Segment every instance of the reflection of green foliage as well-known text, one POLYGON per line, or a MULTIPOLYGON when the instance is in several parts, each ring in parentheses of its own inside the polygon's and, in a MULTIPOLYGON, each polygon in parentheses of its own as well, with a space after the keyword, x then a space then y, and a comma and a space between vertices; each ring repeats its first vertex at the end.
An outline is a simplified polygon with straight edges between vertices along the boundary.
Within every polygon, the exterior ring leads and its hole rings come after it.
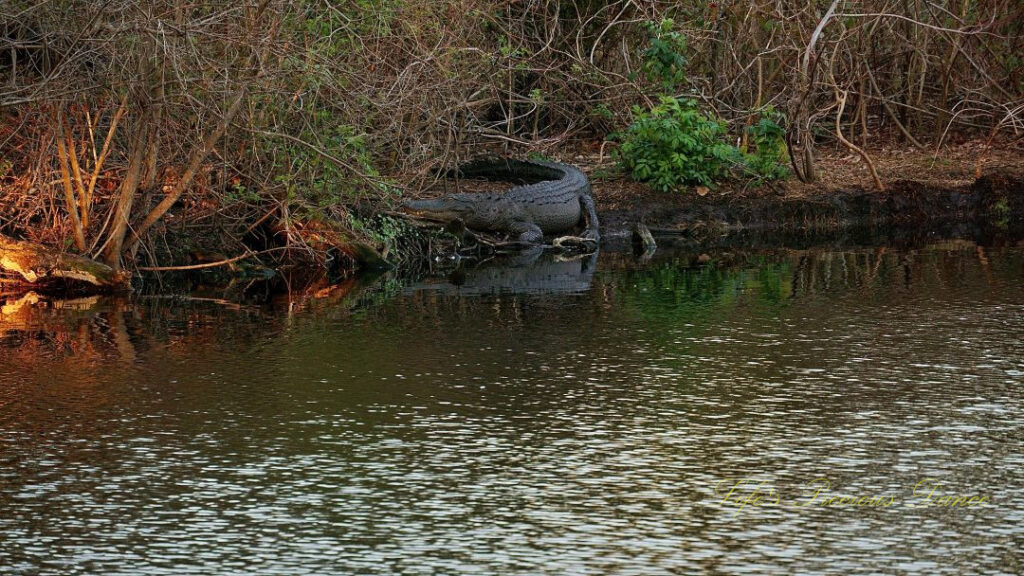
POLYGON ((1002 198, 992 205, 989 210, 992 221, 995 226, 1003 229, 1008 228, 1011 211, 1008 202, 1006 198, 1002 198))
POLYGON ((740 266, 726 267, 713 264, 697 267, 668 263, 623 275, 622 289, 630 308, 654 323, 676 324, 721 314, 723 309, 728 310, 742 302, 770 310, 787 303, 792 292, 791 281, 792 270, 788 262, 776 262, 763 257, 740 266))
POLYGON ((789 286, 791 275, 791 271, 788 265, 779 265, 772 263, 763 264, 758 270, 756 288, 761 301, 774 305, 782 303, 785 301, 791 291, 789 286))

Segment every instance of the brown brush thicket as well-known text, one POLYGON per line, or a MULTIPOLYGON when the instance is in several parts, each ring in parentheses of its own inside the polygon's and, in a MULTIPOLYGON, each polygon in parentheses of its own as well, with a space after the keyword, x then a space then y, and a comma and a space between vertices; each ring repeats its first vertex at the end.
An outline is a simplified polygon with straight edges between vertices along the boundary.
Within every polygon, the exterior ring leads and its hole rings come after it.
POLYGON ((651 26, 669 20, 686 41, 677 89, 731 124, 737 139, 767 105, 782 112, 798 178, 815 179, 815 142, 839 142, 871 163, 871 145, 895 139, 937 150, 954 139, 1019 140, 1024 116, 1024 6, 1017 0, 923 0, 696 2, 555 0, 402 2, 397 0, 265 0, 163 1, 7 0, 0 7, 0 233, 36 240, 100 258, 114 266, 181 252, 184 244, 212 243, 237 252, 261 233, 263 243, 318 249, 308 236, 314 222, 329 222, 342 241, 359 228, 348 211, 358 202, 387 200, 398 186, 418 186, 432 177, 429 169, 486 151, 553 154, 568 143, 597 142, 630 123, 632 106, 648 106, 665 87, 646 72, 651 26))

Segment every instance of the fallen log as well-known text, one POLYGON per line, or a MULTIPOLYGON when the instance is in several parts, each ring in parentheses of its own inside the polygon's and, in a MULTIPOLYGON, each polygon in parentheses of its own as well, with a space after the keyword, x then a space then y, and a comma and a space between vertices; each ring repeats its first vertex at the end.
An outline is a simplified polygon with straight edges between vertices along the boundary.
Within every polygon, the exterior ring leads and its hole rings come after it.
POLYGON ((130 291, 130 273, 116 270, 98 261, 82 256, 62 252, 34 243, 16 240, 0 235, 0 276, 14 277, 7 284, 9 289, 21 287, 44 293, 49 290, 69 290, 88 292, 130 291))

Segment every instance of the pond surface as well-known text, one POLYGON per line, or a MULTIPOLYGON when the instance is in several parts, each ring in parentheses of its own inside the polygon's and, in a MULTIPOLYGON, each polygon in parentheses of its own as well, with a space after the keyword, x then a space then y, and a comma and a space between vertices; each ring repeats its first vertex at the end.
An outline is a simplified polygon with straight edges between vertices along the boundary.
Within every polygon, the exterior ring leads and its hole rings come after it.
POLYGON ((908 250, 876 247, 659 253, 647 264, 622 254, 563 261, 545 258, 463 271, 410 283, 384 277, 371 287, 351 283, 302 298, 249 306, 211 298, 148 298, 54 302, 7 298, 0 319, 0 573, 11 574, 472 574, 906 573, 911 574, 1020 573, 1024 524, 1024 247, 1011 243, 995 248, 954 241, 908 250))

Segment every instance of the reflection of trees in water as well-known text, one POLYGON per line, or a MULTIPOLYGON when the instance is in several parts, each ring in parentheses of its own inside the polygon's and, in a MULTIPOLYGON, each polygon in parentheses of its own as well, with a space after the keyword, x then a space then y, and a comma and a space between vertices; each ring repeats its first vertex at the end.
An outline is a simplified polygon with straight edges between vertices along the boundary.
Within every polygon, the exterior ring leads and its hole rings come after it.
POLYGON ((914 250, 896 251, 884 247, 871 249, 837 251, 811 250, 794 253, 791 282, 794 294, 798 296, 811 295, 855 288, 866 294, 909 290, 922 291, 937 289, 944 290, 960 286, 977 284, 977 287, 994 286, 1011 281, 1020 274, 1021 253, 1007 247, 987 248, 965 241, 949 241, 914 250))
POLYGON ((12 361, 30 362, 35 361, 51 362, 55 359, 71 359, 84 364, 115 361, 133 362, 137 353, 129 335, 137 320, 125 299, 95 297, 65 300, 46 300, 32 292, 19 296, 12 296, 0 300, 0 354, 12 361))
MULTIPOLYGON (((111 375, 130 367, 137 360, 138 352, 132 334, 146 332, 126 300, 96 297, 67 300, 45 300, 33 293, 18 296, 0 297, 0 398, 4 406, 5 421, 18 423, 14 428, 30 426, 37 432, 45 432, 55 425, 51 412, 71 410, 78 414, 95 414, 117 400, 108 388, 111 375)), ((82 426, 100 425, 91 416, 81 422, 82 426)))
POLYGON ((949 241, 913 250, 897 250, 888 248, 840 249, 829 247, 800 250, 762 250, 663 255, 645 267, 625 267, 616 274, 599 276, 595 288, 624 301, 645 316, 669 316, 682 319, 704 315, 740 304, 768 309, 813 296, 856 293, 866 297, 879 297, 913 290, 918 293, 954 288, 979 289, 1012 282, 1022 273, 1021 252, 1010 247, 984 248, 972 242, 949 241))
POLYGON ((797 256, 792 276, 793 293, 798 296, 814 295, 839 290, 858 288, 864 291, 881 288, 888 290, 909 288, 917 274, 914 270, 921 264, 917 251, 893 252, 882 246, 878 249, 846 251, 824 251, 812 250, 801 253, 797 256))
POLYGON ((132 297, 94 297, 78 299, 48 299, 33 293, 18 295, 0 295, 0 368, 0 382, 6 382, 7 377, 21 381, 33 378, 42 381, 82 384, 103 379, 110 381, 114 371, 126 371, 157 358, 162 362, 186 362, 226 351, 232 354, 243 353, 297 326, 306 326, 323 318, 336 319, 365 304, 365 298, 375 294, 377 283, 371 279, 352 279, 340 284, 317 286, 300 294, 282 295, 266 306, 247 305, 218 298, 175 295, 144 295, 132 297))
POLYGON ((265 318, 258 309, 246 309, 235 305, 225 306, 179 299, 96 297, 71 300, 47 300, 33 293, 0 300, 0 355, 11 361, 21 362, 23 366, 41 362, 50 365, 56 360, 95 368, 110 363, 132 364, 143 353, 156 347, 173 356, 186 356, 213 342, 224 343, 252 341, 255 334, 250 328, 253 320, 265 318))
POLYGON ((21 369, 59 369, 69 377, 80 377, 100 366, 134 363, 152 350, 172 359, 209 354, 211 349, 245 349, 276 333, 322 321, 337 321, 356 313, 389 328, 442 327, 458 330, 457 323, 474 322, 498 330, 514 326, 553 327, 587 320, 579 308, 591 308, 594 319, 617 307, 645 317, 685 319, 743 305, 771 309, 805 297, 857 291, 864 296, 879 296, 914 289, 916 293, 968 286, 966 289, 1017 285, 1024 263, 1022 252, 1011 247, 984 248, 966 241, 950 241, 910 251, 882 248, 736 251, 705 254, 663 253, 644 266, 623 254, 602 255, 601 271, 595 274, 596 260, 516 262, 503 269, 500 262, 470 270, 456 286, 447 278, 406 288, 399 306, 382 305, 404 289, 396 278, 357 279, 275 299, 269 307, 243 305, 223 300, 169 296, 46 300, 34 294, 0 296, 0 359, 21 369))
POLYGON ((0 426, 6 421, 34 428, 37 432, 50 431, 73 422, 81 435, 86 428, 99 435, 110 417, 135 395, 154 402, 162 401, 161 390, 177 390, 177 383, 167 381, 166 375, 181 374, 196 376, 191 366, 217 366, 225 351, 240 356, 280 328, 282 322, 258 308, 183 298, 123 298, 101 297, 72 300, 48 300, 32 295, 0 297, 0 402, 5 412, 0 413, 0 426), (155 374, 164 374, 165 378, 152 379, 155 374))

